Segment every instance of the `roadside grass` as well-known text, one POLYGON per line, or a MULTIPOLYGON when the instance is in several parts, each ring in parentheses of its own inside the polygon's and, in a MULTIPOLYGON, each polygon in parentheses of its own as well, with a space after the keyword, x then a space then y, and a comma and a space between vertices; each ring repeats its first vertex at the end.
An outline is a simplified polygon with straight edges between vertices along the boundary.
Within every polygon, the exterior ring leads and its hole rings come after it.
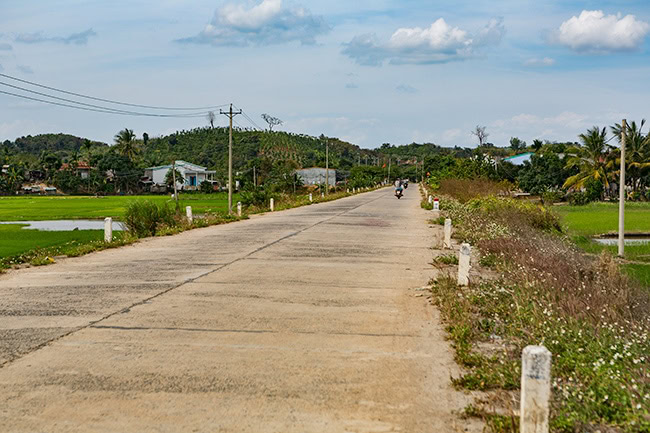
MULTIPOLYGON (((175 204, 169 195, 147 195, 145 196, 106 196, 102 197, 86 196, 34 196, 0 197, 0 221, 60 220, 65 219, 98 219, 109 217, 119 219, 123 217, 130 201, 144 199, 159 203, 175 204)), ((227 193, 203 194, 186 194, 180 193, 179 204, 183 210, 186 206, 192 206, 194 214, 214 213, 227 211, 227 193)), ((239 199, 239 194, 233 194, 233 201, 235 205, 239 199)))
POLYGON ((650 264, 624 264, 623 267, 624 271, 630 276, 635 279, 644 287, 650 292, 650 264))
MULTIPOLYGON (((445 195, 441 201, 442 213, 453 220, 455 238, 478 247, 482 258, 478 264, 498 268, 498 276, 464 288, 458 287, 454 278, 444 274, 432 283, 433 300, 438 305, 454 348, 457 362, 465 368, 465 373, 452 380, 455 386, 463 389, 486 391, 486 396, 467 408, 466 415, 483 417, 490 432, 517 432, 518 391, 520 386, 521 352, 526 345, 544 344, 553 354, 552 374, 551 431, 564 433, 601 431, 638 433, 650 431, 650 295, 625 273, 609 253, 589 257, 580 251, 563 232, 556 214, 539 205, 479 194, 463 203, 445 195)), ((648 270, 633 267, 626 272, 644 273, 648 270)))
MULTIPOLYGON (((610 233, 616 233, 618 230, 618 203, 600 203, 593 203, 583 206, 554 206, 553 210, 561 216, 570 234, 585 236, 589 237, 601 234, 610 233)), ((650 233, 650 202, 626 202, 625 219, 625 232, 639 232, 650 233)))

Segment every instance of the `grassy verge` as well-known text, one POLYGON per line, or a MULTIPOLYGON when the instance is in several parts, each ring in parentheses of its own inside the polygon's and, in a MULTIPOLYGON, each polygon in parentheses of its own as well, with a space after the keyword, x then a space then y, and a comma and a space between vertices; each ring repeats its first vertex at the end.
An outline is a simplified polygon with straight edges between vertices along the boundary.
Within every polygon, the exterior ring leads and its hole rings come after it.
MULTIPOLYGON (((548 208, 498 197, 480 195, 463 202, 446 195, 441 202, 444 214, 453 220, 456 237, 478 247, 482 256, 479 265, 494 268, 497 278, 460 288, 453 277, 443 276, 433 283, 433 297, 441 312, 454 347, 456 359, 467 371, 454 380, 455 387, 485 391, 487 396, 466 409, 467 415, 484 417, 489 430, 495 432, 518 432, 518 392, 520 385, 521 350, 529 344, 543 344, 553 353, 551 427, 552 432, 650 432, 650 296, 623 272, 610 255, 586 256, 563 234, 557 217, 548 208)), ((630 272, 645 272, 631 268, 630 272)))

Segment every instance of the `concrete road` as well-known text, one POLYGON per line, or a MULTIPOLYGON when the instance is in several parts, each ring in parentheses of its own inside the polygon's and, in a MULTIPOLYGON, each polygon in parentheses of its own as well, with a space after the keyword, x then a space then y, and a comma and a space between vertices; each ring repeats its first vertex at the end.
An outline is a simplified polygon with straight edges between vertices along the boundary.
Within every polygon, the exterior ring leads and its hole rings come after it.
POLYGON ((255 217, 247 221, 191 231, 172 237, 150 239, 131 246, 67 260, 48 267, 19 270, 0 277, 0 432, 455 432, 478 427, 464 425, 452 411, 462 410, 470 398, 450 388, 450 376, 459 374, 434 308, 413 289, 425 285, 434 272, 431 263, 432 230, 426 224, 427 212, 420 209, 418 191, 414 187, 398 202, 388 188, 332 202, 255 217))

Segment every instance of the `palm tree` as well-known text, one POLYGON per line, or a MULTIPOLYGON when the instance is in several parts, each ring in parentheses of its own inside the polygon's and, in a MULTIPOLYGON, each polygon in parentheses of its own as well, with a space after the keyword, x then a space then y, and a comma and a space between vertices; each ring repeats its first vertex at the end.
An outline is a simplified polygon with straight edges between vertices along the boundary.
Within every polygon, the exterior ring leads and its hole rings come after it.
POLYGON ((574 146, 568 149, 569 157, 567 161, 566 168, 571 168, 578 167, 579 173, 566 179, 564 187, 571 189, 579 189, 584 187, 586 182, 590 180, 600 181, 606 189, 609 187, 608 177, 614 164, 610 156, 611 147, 607 143, 607 135, 606 128, 601 129, 596 126, 588 130, 586 134, 580 134, 579 137, 582 144, 578 146, 574 146))
POLYGON ((138 153, 135 140, 135 135, 133 130, 126 128, 117 133, 114 138, 118 152, 132 161, 134 160, 138 153))
MULTIPOLYGON (((626 138, 626 162, 629 181, 635 192, 644 187, 643 182, 644 177, 650 167, 650 135, 644 136, 641 130, 647 121, 643 118, 639 126, 634 120, 627 125, 626 138)), ((622 125, 617 123, 611 127, 612 132, 618 139, 619 143, 621 142, 622 130, 622 125)), ((620 166, 620 152, 618 158, 618 163, 620 166)))

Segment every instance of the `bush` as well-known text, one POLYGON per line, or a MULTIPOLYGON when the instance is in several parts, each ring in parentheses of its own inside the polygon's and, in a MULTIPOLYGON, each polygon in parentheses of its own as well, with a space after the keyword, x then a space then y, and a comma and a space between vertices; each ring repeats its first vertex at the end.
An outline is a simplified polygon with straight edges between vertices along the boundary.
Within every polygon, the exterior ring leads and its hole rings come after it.
POLYGON ((542 193, 541 198, 543 204, 548 205, 552 205, 553 203, 560 202, 564 196, 563 192, 557 191, 547 191, 542 193))
POLYGON ((270 193, 266 189, 262 187, 247 189, 242 191, 240 195, 242 204, 246 206, 265 206, 268 202, 270 198, 270 193))
POLYGON ((568 199, 570 204, 576 206, 580 206, 588 204, 590 201, 586 193, 581 191, 577 191, 570 194, 569 193, 568 199))
POLYGON ((601 200, 604 190, 603 184, 600 180, 590 179, 585 182, 585 193, 589 202, 601 200))
POLYGON ((201 181, 200 188, 201 192, 206 194, 213 193, 214 191, 214 189, 212 183, 208 181, 203 181, 202 183, 201 181))
POLYGON ((158 231, 164 227, 174 227, 179 224, 175 217, 175 211, 168 203, 160 204, 147 200, 138 200, 129 203, 125 214, 124 223, 128 230, 135 236, 140 237, 155 236, 158 231))

